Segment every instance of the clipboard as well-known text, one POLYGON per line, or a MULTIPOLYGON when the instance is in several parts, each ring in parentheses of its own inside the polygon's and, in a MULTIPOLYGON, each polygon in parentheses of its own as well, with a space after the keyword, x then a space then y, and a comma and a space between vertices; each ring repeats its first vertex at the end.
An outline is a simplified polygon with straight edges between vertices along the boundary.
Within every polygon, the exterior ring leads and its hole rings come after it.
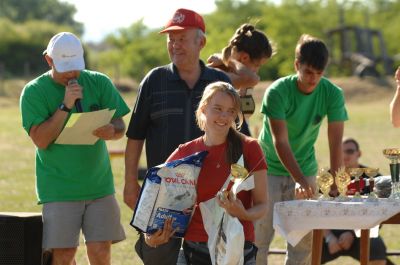
POLYGON ((109 124, 116 110, 104 109, 98 111, 79 113, 72 113, 68 121, 63 130, 58 137, 55 142, 55 144, 78 145, 92 145, 96 143, 99 138, 97 136, 93 135, 93 131, 100 127, 109 124))

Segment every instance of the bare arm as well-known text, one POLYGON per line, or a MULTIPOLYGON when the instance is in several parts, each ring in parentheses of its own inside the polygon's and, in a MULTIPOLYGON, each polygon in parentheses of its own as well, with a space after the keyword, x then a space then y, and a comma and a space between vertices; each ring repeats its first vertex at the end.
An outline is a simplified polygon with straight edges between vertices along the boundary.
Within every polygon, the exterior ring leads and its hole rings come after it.
POLYGON ((270 123, 273 141, 275 148, 280 159, 282 163, 296 182, 299 183, 303 190, 302 193, 308 198, 312 198, 315 191, 315 187, 310 186, 302 172, 295 158, 292 150, 289 143, 286 121, 282 120, 269 119, 270 123))
POLYGON ((118 118, 114 119, 108 124, 99 128, 94 131, 93 132, 94 135, 104 140, 115 140, 119 139, 124 135, 125 129, 125 124, 122 118, 118 118))
POLYGON ((248 88, 253 87, 259 83, 260 79, 260 77, 254 72, 243 64, 236 60, 231 59, 229 62, 229 68, 233 70, 232 71, 227 73, 227 74, 230 78, 235 88, 239 89, 244 88, 248 88))
POLYGON ((232 59, 229 60, 229 65, 227 66, 224 65, 221 54, 214 54, 208 58, 207 62, 208 62, 207 66, 220 69, 221 70, 228 75, 233 85, 237 89, 250 88, 256 86, 260 80, 260 77, 254 72, 243 64, 236 60, 232 59))
POLYGON ((399 126, 400 128, 400 66, 395 73, 395 78, 397 85, 396 91, 394 96, 390 104, 390 109, 391 121, 394 127, 398 128, 399 126))
POLYGON ((255 188, 251 192, 252 196, 253 206, 247 210, 247 215, 243 218, 238 219, 253 221, 259 219, 266 214, 267 210, 268 193, 267 182, 267 170, 261 170, 254 172, 254 180, 255 188))
POLYGON ((132 209, 134 209, 140 190, 140 186, 138 182, 138 174, 139 162, 142 150, 144 144, 144 140, 136 140, 128 138, 125 153, 125 176, 124 195, 123 193, 124 198, 124 202, 132 209))
MULTIPOLYGON (((344 122, 340 121, 341 122, 334 122, 328 123, 328 136, 330 155, 330 169, 333 175, 340 167, 343 166, 343 161, 342 142, 344 127, 344 122)), ((335 196, 337 192, 337 188, 335 184, 334 183, 331 187, 331 191, 335 196)))
POLYGON ((123 137, 126 129, 126 126, 124 120, 121 118, 116 118, 111 121, 111 123, 114 127, 114 135, 113 139, 119 139, 123 137))
MULTIPOLYGON (((68 116, 67 112, 57 109, 50 118, 38 125, 32 126, 30 130, 29 134, 32 140, 37 147, 41 149, 46 149, 50 143, 51 143, 58 137, 62 130, 65 122, 68 116)), ((67 108, 72 109, 72 108, 77 98, 82 98, 82 87, 78 84, 73 84, 65 87, 65 93, 64 97, 63 102, 67 108)))
POLYGON ((58 137, 61 132, 63 128, 64 123, 68 116, 67 112, 57 109, 56 111, 49 119, 38 125, 32 126, 29 133, 30 137, 36 146, 41 149, 46 149, 50 143, 51 143, 58 137))

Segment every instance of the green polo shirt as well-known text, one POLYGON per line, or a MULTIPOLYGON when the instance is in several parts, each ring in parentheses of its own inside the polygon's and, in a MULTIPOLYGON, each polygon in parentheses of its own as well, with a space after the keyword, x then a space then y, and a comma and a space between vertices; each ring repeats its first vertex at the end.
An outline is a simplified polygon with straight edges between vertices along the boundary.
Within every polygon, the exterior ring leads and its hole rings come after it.
MULTIPOLYGON (((58 201, 90 200, 106 196, 114 193, 113 177, 106 144, 104 140, 99 139, 94 145, 68 145, 51 143, 46 149, 36 148, 36 186, 39 203, 58 201)), ((23 126, 28 135, 32 126, 41 124, 52 116, 64 99, 65 87, 55 82, 48 72, 31 81, 25 86, 21 95, 20 104, 23 126)), ((82 102, 83 112, 105 109, 117 109, 113 118, 123 117, 130 110, 109 78, 103 74, 94 71, 82 70, 78 82, 83 88, 83 97, 82 102)), ((75 107, 72 112, 76 112, 75 107)))

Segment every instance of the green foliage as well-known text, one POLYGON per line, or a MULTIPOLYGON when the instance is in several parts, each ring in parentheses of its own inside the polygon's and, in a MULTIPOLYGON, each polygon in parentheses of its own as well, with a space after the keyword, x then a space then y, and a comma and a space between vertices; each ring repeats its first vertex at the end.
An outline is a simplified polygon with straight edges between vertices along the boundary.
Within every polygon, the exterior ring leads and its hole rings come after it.
MULTIPOLYGON (((251 23, 264 32, 275 45, 277 53, 269 62, 260 69, 260 75, 263 80, 274 79, 293 72, 294 49, 301 34, 307 33, 328 41, 326 32, 339 26, 342 17, 345 24, 376 29, 381 31, 385 41, 388 56, 400 55, 400 48, 398 41, 400 34, 398 27, 400 23, 400 1, 386 0, 356 0, 352 1, 326 0, 283 0, 278 4, 272 0, 215 0, 217 10, 204 16, 206 24, 207 43, 200 56, 205 61, 211 54, 220 52, 226 46, 236 30, 242 23, 251 23)), ((0 64, 6 62, 6 69, 10 74, 19 75, 23 74, 27 60, 31 66, 31 74, 39 72, 47 67, 39 53, 44 49, 50 37, 62 29, 80 34, 83 26, 71 19, 76 10, 74 6, 55 0, 2 0, 0 4, 0 64)), ((128 76, 140 81, 151 68, 169 63, 164 35, 158 35, 159 29, 150 29, 144 25, 142 19, 109 35, 97 47, 89 46, 85 48, 88 55, 87 66, 116 77, 128 76)), ((328 68, 330 76, 350 75, 352 71, 332 65, 328 68)), ((330 52, 339 58, 340 52, 337 36, 334 45, 330 45, 330 52)))
POLYGON ((24 75, 40 73, 49 68, 43 58, 42 54, 49 40, 55 33, 72 29, 42 20, 31 20, 24 23, 15 24, 11 21, 7 19, 0 19, 0 36, 2 36, 0 43, 0 63, 4 66, 5 72, 2 76, 15 75, 24 75))
POLYGON ((108 35, 105 41, 105 45, 112 48, 110 48, 93 56, 94 63, 97 67, 97 69, 115 77, 118 76, 131 76, 138 80, 142 79, 153 67, 169 63, 166 47, 166 40, 164 35, 160 35, 155 31, 150 31, 143 23, 141 19, 128 28, 119 30, 117 34, 108 35))
POLYGON ((76 12, 76 7, 68 3, 62 2, 57 1, 59 0, 17 0, 19 1, 11 0, 2 0, 0 3, 0 18, 7 18, 13 21, 18 23, 22 23, 31 20, 42 20, 54 23, 59 24, 67 25, 74 29, 74 32, 78 32, 80 35, 83 31, 83 25, 75 21, 73 17, 76 12))
MULTIPOLYGON (((211 54, 220 52, 228 43, 235 31, 241 24, 249 22, 255 24, 261 30, 265 32, 269 39, 273 41, 277 49, 277 54, 265 65, 260 70, 261 79, 274 79, 293 72, 294 51, 297 41, 302 34, 307 33, 327 41, 326 32, 339 26, 340 14, 342 14, 346 25, 357 25, 361 27, 368 26, 382 31, 387 47, 388 55, 394 55, 400 53, 398 42, 400 32, 396 27, 399 23, 400 18, 397 14, 400 10, 400 1, 380 0, 352 1, 322 0, 282 0, 278 6, 275 1, 261 0, 249 0, 245 1, 229 0, 215 0, 217 8, 213 13, 203 16, 206 22, 207 44, 200 57, 205 61, 211 54), (365 25, 367 14, 369 14, 369 24, 365 25)), ((121 71, 126 73, 130 73, 132 78, 139 79, 143 76, 144 70, 166 63, 167 57, 166 48, 160 36, 155 33, 159 30, 151 31, 139 23, 108 38, 106 42, 117 47, 124 56, 115 56, 116 62, 105 64, 105 67, 119 64, 129 68, 121 71)), ((329 70, 330 75, 347 75, 352 73, 344 71, 344 69, 332 66, 329 70)), ((332 53, 339 54, 339 45, 332 46, 332 53)))
POLYGON ((69 31, 74 32, 79 35, 83 32, 83 25, 77 22, 73 19, 76 9, 73 5, 55 0, 1 0, 0 5, 0 77, 36 75, 48 69, 46 62, 43 59, 42 53, 46 47, 50 38, 57 33, 63 31, 69 31))

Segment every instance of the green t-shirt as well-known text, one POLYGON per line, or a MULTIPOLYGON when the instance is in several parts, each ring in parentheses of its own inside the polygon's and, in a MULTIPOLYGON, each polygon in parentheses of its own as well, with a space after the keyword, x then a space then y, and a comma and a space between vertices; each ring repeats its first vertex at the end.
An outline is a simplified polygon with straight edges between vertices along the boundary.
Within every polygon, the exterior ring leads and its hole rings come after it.
MULTIPOLYGON (((36 186, 39 203, 58 201, 70 201, 95 199, 114 193, 114 185, 110 162, 105 141, 100 139, 93 145, 67 145, 51 143, 46 149, 36 148, 36 186)), ((23 127, 29 133, 32 126, 41 124, 52 116, 64 99, 65 87, 55 82, 48 72, 29 82, 25 87, 21 95, 20 104, 23 127)), ((83 112, 105 109, 116 109, 113 118, 122 117, 130 111, 128 107, 109 78, 103 74, 94 71, 82 70, 78 82, 83 88, 83 99, 81 100, 83 112)), ((76 112, 74 107, 71 113, 76 112)))
POLYGON ((285 120, 287 126, 289 142, 294 155, 302 171, 305 176, 316 176, 318 169, 317 161, 315 155, 314 145, 317 139, 319 133, 319 129, 325 116, 328 118, 328 122, 343 121, 348 119, 347 112, 345 108, 343 92, 340 88, 333 84, 327 79, 323 77, 313 92, 307 95, 300 92, 297 86, 297 75, 292 75, 277 80, 266 90, 260 111, 264 114, 263 127, 259 137, 259 142, 265 154, 268 165, 268 174, 279 176, 288 176, 290 175, 280 160, 273 144, 268 118, 279 120, 285 120))

